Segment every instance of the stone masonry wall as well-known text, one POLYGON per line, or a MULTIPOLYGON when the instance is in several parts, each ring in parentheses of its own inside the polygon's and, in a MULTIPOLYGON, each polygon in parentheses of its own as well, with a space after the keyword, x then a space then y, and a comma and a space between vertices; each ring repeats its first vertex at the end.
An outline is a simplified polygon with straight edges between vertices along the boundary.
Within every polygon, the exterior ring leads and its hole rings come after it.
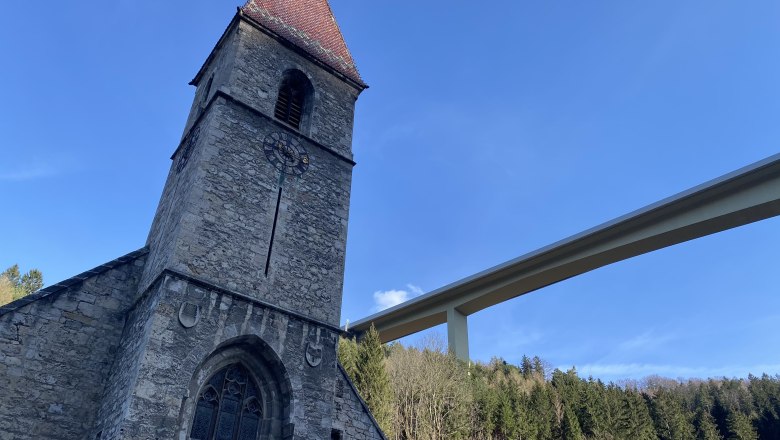
POLYGON ((198 123, 200 130, 197 142, 193 145, 185 164, 181 164, 183 156, 181 149, 173 159, 166 182, 150 231, 147 241, 147 245, 150 250, 147 264, 139 287, 141 293, 157 278, 163 269, 171 265, 170 261, 173 257, 181 225, 186 219, 187 208, 185 204, 193 202, 192 192, 196 185, 199 174, 198 167, 204 144, 213 141, 209 125, 213 121, 212 113, 204 116, 198 123))
POLYGON ((268 115, 273 115, 275 105, 284 72, 290 69, 299 69, 308 76, 314 88, 314 99, 311 118, 308 122, 304 120, 301 132, 318 142, 335 150, 347 157, 352 157, 351 145, 355 102, 361 92, 303 56, 284 46, 247 22, 242 20, 239 24, 238 33, 238 49, 228 86, 231 95, 268 115))
MULTIPOLYGON (((129 411, 130 397, 135 388, 141 359, 144 354, 149 339, 152 317, 159 297, 156 293, 156 289, 152 286, 140 299, 132 309, 128 312, 120 343, 102 396, 98 414, 98 421, 92 432, 101 434, 99 439, 115 439, 121 437, 121 425, 129 411)), ((98 438, 96 434, 91 438, 98 438)))
POLYGON ((85 438, 94 428, 100 398, 120 340, 126 311, 133 301, 145 258, 140 257, 115 266, 108 270, 97 268, 90 272, 99 273, 74 282, 69 286, 36 298, 18 300, 19 305, 28 300, 33 301, 16 308, 14 302, 0 310, 0 440, 54 439, 65 440, 85 438))
MULTIPOLYGON (((346 415, 355 421, 346 423, 341 415, 336 419, 335 393, 338 378, 342 378, 336 359, 337 330, 266 306, 250 298, 170 273, 159 288, 159 297, 149 330, 149 338, 139 371, 135 390, 131 398, 128 414, 122 426, 121 439, 155 438, 186 439, 193 414, 186 412, 187 404, 197 397, 197 392, 208 377, 198 373, 200 366, 212 353, 238 339, 251 336, 265 342, 253 344, 249 349, 266 350, 281 363, 271 367, 289 382, 289 395, 276 397, 289 399, 286 407, 287 419, 279 422, 293 424, 285 430, 289 434, 294 432, 294 439, 330 439, 331 429, 340 426, 350 430, 370 433, 371 429, 365 425, 366 417, 358 415, 364 410, 354 405, 354 398, 348 396, 343 400, 342 408, 348 407, 346 415), (199 308, 199 319, 193 327, 185 328, 179 320, 179 312, 185 303, 199 308), (313 366, 306 358, 307 346, 320 346, 319 363, 313 366)), ((368 438, 381 438, 369 434, 368 438)))
MULTIPOLYGON (((197 122, 201 134, 183 171, 177 172, 182 152, 176 154, 147 243, 150 249, 149 261, 140 286, 145 289, 163 269, 170 268, 212 281, 217 285, 247 293, 257 298, 335 325, 339 323, 351 178, 351 138, 354 104, 359 91, 243 20, 238 20, 206 67, 201 83, 214 74, 210 104, 197 122), (284 72, 292 67, 308 74, 314 88, 313 106, 302 133, 322 144, 317 143, 272 118, 275 100, 284 72), (309 170, 300 177, 286 175, 274 237, 272 233, 275 218, 280 174, 266 159, 261 142, 272 132, 287 133, 298 139, 308 153, 310 160, 309 170)), ((201 111, 196 102, 190 121, 201 111)))
POLYGON ((229 93, 229 79, 232 71, 237 49, 237 27, 232 24, 227 31, 225 37, 220 46, 215 48, 213 54, 213 58, 207 62, 196 86, 195 94, 188 118, 184 128, 183 137, 185 136, 197 119, 202 113, 217 90, 222 90, 229 93), (208 89, 209 81, 211 79, 211 87, 208 89))
POLYGON ((335 394, 335 404, 336 414, 334 424, 334 429, 341 431, 343 439, 380 440, 386 440, 386 438, 377 426, 376 422, 367 410, 365 404, 358 395, 356 390, 343 369, 339 367, 339 376, 337 379, 335 394))
MULTIPOLYGON (((201 136, 202 140, 191 158, 187 173, 180 178, 187 183, 178 183, 183 198, 169 215, 171 228, 176 228, 173 256, 167 257, 166 266, 210 281, 217 285, 238 291, 334 325, 339 323, 343 277, 352 164, 303 139, 301 143, 308 152, 310 163, 308 171, 301 176, 285 176, 268 275, 264 274, 269 252, 279 185, 279 172, 265 157, 261 142, 267 133, 284 130, 274 122, 226 98, 220 97, 210 107, 201 136)), ((169 244, 162 245, 151 239, 151 253, 170 252, 169 244)), ((154 256, 146 273, 151 276, 163 267, 154 256)))

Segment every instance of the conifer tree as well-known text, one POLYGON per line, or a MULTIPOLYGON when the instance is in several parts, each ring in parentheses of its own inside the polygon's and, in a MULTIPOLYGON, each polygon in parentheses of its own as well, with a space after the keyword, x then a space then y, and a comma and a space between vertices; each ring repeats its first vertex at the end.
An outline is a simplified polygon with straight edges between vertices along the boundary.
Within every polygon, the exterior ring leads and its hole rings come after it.
POLYGON ((555 435, 559 430, 559 425, 556 413, 555 403, 551 391, 551 387, 545 383, 540 383, 536 382, 533 387, 530 396, 530 429, 533 434, 529 438, 537 440, 551 440, 555 439, 555 435))
POLYGON ((37 269, 31 269, 25 274, 21 278, 20 283, 20 287, 26 294, 30 294, 42 288, 43 284, 43 277, 41 271, 37 269))
POLYGON ((496 414, 496 431, 499 435, 499 438, 516 438, 517 434, 517 420, 515 416, 513 397, 513 387, 510 385, 502 385, 498 387, 498 402, 496 414))
POLYGON ((749 417, 744 413, 737 411, 732 411, 727 417, 727 424, 729 432, 728 440, 758 440, 758 435, 749 417))
POLYGON ((517 421, 518 438, 523 439, 531 439, 533 434, 533 428, 530 414, 537 409, 530 407, 530 396, 526 394, 520 394, 515 407, 515 413, 517 421))
POLYGON ((696 440, 723 440, 723 436, 721 435, 713 418, 709 411, 703 408, 698 408, 695 418, 696 432, 696 440))
POLYGON ((533 371, 536 376, 542 379, 544 379, 546 375, 546 370, 542 361, 538 356, 534 356, 532 360, 533 366, 533 371))
POLYGON ((378 333, 373 324, 358 346, 356 360, 356 376, 355 384, 361 395, 366 402, 380 426, 387 435, 391 435, 392 423, 392 392, 387 372, 385 368, 385 362, 384 351, 378 333))
POLYGON ((522 357, 521 362, 521 372, 524 378, 526 378, 526 379, 531 377, 533 372, 533 365, 530 358, 524 354, 522 357))
POLYGON ((8 268, 0 274, 0 277, 5 277, 14 287, 18 287, 21 282, 21 276, 18 264, 14 264, 14 265, 8 268))
POLYGON ((605 433, 604 427, 608 424, 607 420, 608 416, 605 401, 607 397, 603 384, 599 381, 593 381, 591 377, 586 384, 584 384, 580 402, 580 407, 577 415, 584 435, 590 438, 603 438, 605 433))
POLYGON ((18 265, 16 264, 8 268, 0 274, 0 306, 39 290, 43 285, 43 277, 41 272, 37 269, 32 269, 23 275, 20 273, 18 265))
POLYGON ((573 410, 569 407, 565 407, 561 429, 562 433, 562 440, 585 440, 585 439, 578 420, 573 410))
POLYGON ((652 400, 652 415, 657 434, 661 440, 695 440, 695 431, 692 421, 686 414, 685 410, 682 406, 681 401, 675 397, 672 393, 664 389, 660 389, 652 400))
POLYGON ((356 341, 352 338, 339 338, 338 355, 339 362, 346 372, 353 383, 356 381, 357 373, 357 353, 358 347, 356 341))
POLYGON ((471 390, 473 398, 473 403, 471 413, 472 433, 471 438, 492 438, 495 428, 495 416, 498 406, 498 397, 495 389, 489 386, 489 379, 486 375, 485 367, 480 364, 476 364, 471 370, 471 390))
POLYGON ((623 438, 639 440, 657 440, 658 437, 655 431, 650 413, 644 398, 634 391, 626 389, 623 399, 622 409, 618 421, 618 429, 623 438))
POLYGON ((764 439, 780 439, 780 376, 776 376, 773 380, 768 374, 763 374, 761 378, 751 375, 748 377, 749 382, 748 389, 752 397, 755 408, 757 412, 757 418, 755 422, 759 438, 764 439))
POLYGON ((696 391, 695 400, 695 408, 694 423, 696 430, 696 440, 723 440, 723 437, 711 412, 714 404, 712 398, 709 385, 702 384, 696 391))

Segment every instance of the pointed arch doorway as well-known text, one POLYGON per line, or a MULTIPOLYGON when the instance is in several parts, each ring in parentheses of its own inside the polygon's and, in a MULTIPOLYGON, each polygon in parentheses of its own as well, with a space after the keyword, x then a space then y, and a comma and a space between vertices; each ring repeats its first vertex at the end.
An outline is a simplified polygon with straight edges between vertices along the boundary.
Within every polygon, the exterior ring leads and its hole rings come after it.
POLYGON ((281 362, 273 351, 257 336, 237 338, 216 351, 196 370, 190 385, 190 397, 183 405, 182 417, 183 425, 182 430, 190 440, 247 440, 286 439, 292 431, 290 423, 291 405, 289 380, 281 362))

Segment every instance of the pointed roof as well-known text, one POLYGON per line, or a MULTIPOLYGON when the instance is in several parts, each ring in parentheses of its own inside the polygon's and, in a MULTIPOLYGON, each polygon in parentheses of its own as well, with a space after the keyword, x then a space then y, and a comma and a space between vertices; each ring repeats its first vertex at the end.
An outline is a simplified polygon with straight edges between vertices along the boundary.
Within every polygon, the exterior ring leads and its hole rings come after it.
POLYGON ((322 62, 361 85, 366 86, 360 76, 327 0, 250 0, 240 9, 244 14, 273 32, 294 44, 322 62))

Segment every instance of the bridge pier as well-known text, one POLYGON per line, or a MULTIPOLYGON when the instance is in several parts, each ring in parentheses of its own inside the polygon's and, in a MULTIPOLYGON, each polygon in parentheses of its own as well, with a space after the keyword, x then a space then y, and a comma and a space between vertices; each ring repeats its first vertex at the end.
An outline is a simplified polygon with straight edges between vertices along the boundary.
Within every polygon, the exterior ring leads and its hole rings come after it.
POLYGON ((450 351, 454 353, 457 358, 469 363, 468 331, 467 320, 467 316, 460 312, 456 308, 452 307, 447 309, 447 323, 448 345, 450 351))

